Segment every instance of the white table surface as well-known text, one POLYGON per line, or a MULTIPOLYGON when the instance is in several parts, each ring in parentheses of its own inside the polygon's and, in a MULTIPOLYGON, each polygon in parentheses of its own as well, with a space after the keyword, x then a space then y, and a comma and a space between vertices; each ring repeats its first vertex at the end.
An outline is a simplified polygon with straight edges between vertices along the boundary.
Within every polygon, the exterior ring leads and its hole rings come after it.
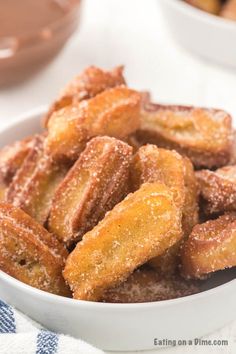
MULTIPOLYGON (((92 64, 107 68, 122 64, 126 65, 126 75, 130 86, 141 90, 150 89, 155 100, 166 102, 192 104, 217 107, 226 109, 236 117, 236 71, 216 66, 193 56, 178 46, 172 39, 168 32, 158 6, 158 0, 84 0, 81 27, 60 56, 45 70, 23 85, 5 90, 0 90, 0 127, 7 124, 19 114, 50 102, 67 81, 87 66, 92 64)), ((225 347, 178 347, 155 351, 150 353, 177 354, 193 353, 200 354, 217 353, 232 354, 236 353, 236 322, 221 330, 211 335, 211 339, 229 339, 229 346, 225 347)))

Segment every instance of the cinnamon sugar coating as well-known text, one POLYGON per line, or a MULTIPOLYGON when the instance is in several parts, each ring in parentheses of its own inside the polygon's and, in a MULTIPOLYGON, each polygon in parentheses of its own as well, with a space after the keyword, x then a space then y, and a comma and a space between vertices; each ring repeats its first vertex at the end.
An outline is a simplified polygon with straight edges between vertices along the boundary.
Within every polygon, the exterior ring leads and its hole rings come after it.
POLYGON ((196 108, 185 106, 177 106, 149 104, 142 110, 141 121, 141 129, 136 132, 137 139, 142 143, 152 143, 164 148, 174 149, 190 158, 196 168, 206 167, 207 168, 220 167, 226 165, 230 160, 232 152, 233 134, 230 115, 221 110, 200 108, 196 108))
POLYGON ((33 146, 36 138, 37 137, 33 136, 24 139, 20 141, 17 141, 11 144, 4 147, 0 152, 0 199, 2 200, 4 199, 7 188, 11 182, 16 173, 21 166, 24 160, 33 146))
POLYGON ((196 172, 196 176, 200 187, 201 195, 204 201, 203 207, 205 214, 223 213, 227 211, 236 211, 236 165, 232 166, 226 166, 215 171, 204 170, 196 172))
POLYGON ((139 93, 124 86, 108 89, 89 100, 80 102, 77 106, 71 105, 54 113, 50 119, 48 126, 48 135, 45 141, 45 148, 48 153, 54 155, 55 159, 66 159, 76 160, 85 147, 86 144, 92 137, 105 135, 121 139, 126 137, 138 129, 140 124, 140 105, 141 97, 139 93))
POLYGON ((182 263, 182 275, 187 278, 199 278, 216 271, 236 266, 236 214, 226 214, 215 220, 211 220, 199 225, 196 225, 188 239, 183 246, 181 255, 182 263))
MULTIPOLYGON (((183 237, 186 238, 190 233, 194 225, 198 224, 198 188, 192 165, 189 159, 182 156, 175 151, 166 150, 153 145, 145 145, 138 150, 134 157, 132 166, 131 175, 132 186, 134 190, 139 188, 143 183, 150 182, 161 182, 167 185, 172 191, 176 204, 182 212, 182 219, 183 237)), ((179 262, 179 251, 182 241, 178 241, 178 243, 167 249, 165 253, 151 260, 150 265, 156 269, 158 269, 165 274, 170 274, 174 273, 179 262)))
POLYGON ((200 290, 196 282, 191 281, 187 281, 180 277, 175 275, 167 278, 156 271, 146 268, 140 268, 130 275, 127 280, 116 287, 109 289, 103 294, 102 301, 109 303, 139 303, 160 301, 178 298, 198 293, 200 290))
POLYGON ((14 177, 6 193, 5 200, 10 203, 22 209, 40 223, 44 225, 47 220, 51 206, 53 196, 60 182, 61 182, 69 168, 66 164, 56 163, 52 158, 52 157, 44 153, 43 146, 44 138, 41 136, 37 136, 35 144, 14 177))
POLYGON ((80 239, 84 233, 91 229, 104 217, 105 213, 113 207, 125 197, 129 192, 128 187, 129 171, 132 154, 132 148, 125 143, 114 138, 108 137, 98 137, 92 139, 59 187, 54 196, 48 224, 49 230, 54 233, 65 243, 70 244, 80 239))
POLYGON ((112 209, 99 224, 86 234, 69 256, 67 260, 64 272, 64 276, 71 288, 74 298, 93 301, 97 301, 101 299, 105 290, 115 286, 127 279, 130 274, 138 267, 154 257, 162 253, 180 239, 182 235, 181 224, 181 214, 174 201, 173 196, 169 188, 160 183, 145 184, 137 191, 129 195, 112 209))
POLYGON ((50 118, 53 113, 67 106, 72 105, 77 105, 81 101, 85 99, 89 99, 106 90, 106 89, 122 85, 125 85, 125 80, 123 76, 123 66, 119 66, 109 71, 106 71, 94 66, 90 66, 84 70, 81 74, 75 77, 65 88, 62 92, 59 98, 53 103, 45 117, 45 126, 47 126, 50 118))
POLYGON ((45 291, 64 296, 69 296, 70 292, 65 283, 62 276, 62 270, 68 253, 64 247, 56 238, 29 216, 20 209, 16 208, 9 204, 4 203, 0 203, 0 269, 19 280, 29 285, 45 291))

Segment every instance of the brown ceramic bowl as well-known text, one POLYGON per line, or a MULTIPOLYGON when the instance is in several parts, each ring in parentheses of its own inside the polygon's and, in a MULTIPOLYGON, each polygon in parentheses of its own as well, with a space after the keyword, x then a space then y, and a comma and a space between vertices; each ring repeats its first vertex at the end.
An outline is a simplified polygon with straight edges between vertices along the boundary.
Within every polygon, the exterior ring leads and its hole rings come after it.
MULTIPOLYGON (((28 31, 17 31, 18 33, 11 33, 10 36, 1 36, 1 30, 0 33, 0 87, 15 84, 27 79, 40 70, 50 62, 59 53, 76 29, 79 22, 80 6, 81 0, 65 0, 61 1, 55 0, 56 6, 63 6, 61 14, 56 20, 52 21, 48 17, 48 23, 45 15, 42 27, 32 24, 33 20, 31 17, 31 23, 28 31), (30 26, 35 28, 30 32, 30 26)), ((20 1, 18 0, 11 0, 12 7, 14 10, 14 1, 20 1)), ((38 14, 32 14, 32 10, 29 16, 36 16, 38 14)), ((14 17, 12 20, 9 15, 9 21, 14 21, 14 17)), ((31 1, 36 1, 34 0, 28 0, 28 4, 31 1)), ((0 1, 0 12, 2 6, 0 1)), ((14 16, 22 16, 18 15, 14 14, 14 16)), ((16 18, 20 21, 19 17, 16 18)))

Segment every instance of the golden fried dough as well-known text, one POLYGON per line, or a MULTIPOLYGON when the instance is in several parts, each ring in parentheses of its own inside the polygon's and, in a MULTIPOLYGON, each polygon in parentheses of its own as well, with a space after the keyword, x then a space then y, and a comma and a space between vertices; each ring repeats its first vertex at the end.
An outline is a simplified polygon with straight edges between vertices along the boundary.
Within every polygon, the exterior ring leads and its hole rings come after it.
POLYGON ((233 132, 231 124, 231 116, 225 112, 220 110, 188 107, 180 106, 167 106, 163 105, 149 104, 146 108, 142 110, 141 121, 141 129, 136 132, 137 139, 142 143, 152 143, 165 148, 174 149, 190 158, 196 168, 205 167, 209 168, 216 167, 221 167, 229 162, 232 154, 233 132))
MULTIPOLYGON (((132 186, 134 190, 138 189, 143 183, 150 182, 161 182, 167 185, 172 190, 176 205, 180 208, 182 215, 183 236, 186 238, 190 233, 194 225, 196 225, 198 221, 198 191, 197 184, 192 165, 189 159, 181 156, 177 152, 159 148, 154 145, 147 145, 140 148, 134 157, 132 166, 131 175, 132 186)), ((151 260, 150 265, 166 274, 172 274, 176 269, 179 259, 179 251, 182 241, 177 241, 179 242, 165 251, 165 253, 151 260)))
POLYGON ((228 19, 232 20, 236 20, 236 0, 227 0, 222 9, 220 13, 220 17, 221 16, 228 19))
POLYGON ((0 152, 0 200, 3 200, 5 196, 5 193, 15 174, 22 164, 24 160, 33 146, 34 145, 35 137, 29 137, 24 139, 20 141, 16 141, 16 142, 10 145, 4 147, 0 152))
POLYGON ((137 190, 143 183, 150 182, 157 182, 157 181, 165 183, 171 190, 175 198, 175 203, 181 208, 183 207, 185 198, 184 171, 184 160, 181 155, 174 151, 170 151, 165 149, 161 149, 154 145, 148 144, 149 145, 142 146, 135 155, 133 160, 131 172, 131 181, 133 190, 137 190))
POLYGON ((215 171, 204 170, 196 172, 196 174, 200 188, 201 195, 204 201, 204 211, 207 215, 212 214, 218 213, 222 213, 226 211, 236 211, 236 165, 232 166, 226 166, 215 171))
POLYGON ((86 234, 69 256, 63 274, 73 293, 74 298, 79 299, 94 301, 101 299, 104 291, 119 284, 121 282, 127 279, 130 274, 138 267, 154 257, 162 253, 168 248, 178 241, 182 237, 181 222, 181 213, 178 207, 176 206, 170 189, 163 184, 159 183, 145 184, 137 191, 129 195, 121 202, 114 207, 97 226, 86 234))
POLYGON ((138 129, 140 122, 140 94, 133 90, 127 88, 124 86, 107 90, 88 100, 80 102, 77 106, 69 106, 54 113, 50 119, 48 126, 48 135, 45 141, 45 147, 47 152, 54 155, 55 159, 69 158, 75 161, 85 147, 87 141, 96 136, 106 135, 121 139, 126 137, 138 129))
POLYGON ((51 157, 44 154, 43 147, 43 141, 42 137, 38 137, 38 142, 30 152, 20 168, 17 172, 5 195, 6 201, 22 209, 40 223, 44 224, 48 217, 52 201, 52 198, 58 186, 68 171, 68 166, 56 163, 51 157))
POLYGON ((50 108, 45 118, 45 126, 47 126, 49 120, 52 114, 53 113, 67 106, 71 105, 75 105, 79 102, 85 99, 89 99, 95 96, 105 90, 113 87, 123 85, 125 84, 125 80, 123 76, 123 67, 121 66, 115 68, 110 71, 105 71, 99 68, 94 66, 90 66, 84 70, 81 74, 74 78, 66 87, 58 99, 50 108))
POLYGON ((184 0, 191 5, 200 9, 207 12, 214 14, 219 14, 221 7, 221 1, 219 0, 184 0))
POLYGON ((69 297, 70 293, 62 277, 62 270, 67 256, 67 252, 63 245, 52 235, 50 234, 32 218, 19 209, 9 204, 4 203, 0 203, 0 269, 19 280, 36 288, 53 293, 69 297))
POLYGON ((129 171, 132 154, 132 148, 127 144, 114 138, 108 137, 98 137, 92 139, 87 146, 56 192, 53 201, 48 224, 49 230, 57 235, 60 239, 69 244, 81 238, 83 234, 95 226, 100 219, 104 217, 105 213, 124 198, 128 192, 129 171))
POLYGON ((178 276, 174 276, 170 278, 166 278, 162 275, 157 273, 157 272, 147 268, 140 268, 130 275, 127 280, 116 287, 110 289, 105 292, 102 297, 102 302, 113 303, 138 303, 160 301, 178 298, 194 294, 200 291, 196 282, 186 281, 178 276))
POLYGON ((236 266, 236 214, 226 214, 215 220, 211 220, 195 226, 189 238, 185 243, 182 249, 182 275, 187 278, 200 278, 205 275, 215 271, 236 266))

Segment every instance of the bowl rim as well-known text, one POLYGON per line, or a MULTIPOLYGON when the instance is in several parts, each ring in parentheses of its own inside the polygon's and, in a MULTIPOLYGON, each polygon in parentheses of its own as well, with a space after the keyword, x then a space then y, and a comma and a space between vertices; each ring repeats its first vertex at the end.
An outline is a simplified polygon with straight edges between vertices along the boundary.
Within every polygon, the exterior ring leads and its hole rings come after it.
MULTIPOLYGON (((157 307, 173 306, 179 303, 183 303, 189 300, 197 300, 201 298, 208 297, 222 291, 236 283, 236 279, 233 279, 215 287, 198 293, 174 299, 150 302, 142 303, 111 303, 95 302, 84 300, 79 300, 65 297, 47 292, 33 287, 13 277, 1 270, 0 271, 0 279, 7 283, 18 291, 26 292, 40 299, 42 299, 52 303, 57 302, 66 305, 90 308, 99 309, 111 309, 116 310, 125 309, 136 310, 137 308, 142 309, 157 307)), ((4 132, 9 131, 16 126, 24 123, 27 121, 32 121, 41 118, 47 112, 48 106, 44 105, 17 116, 9 123, 0 128, 0 137, 4 132)))
POLYGON ((212 14, 195 7, 193 5, 189 4, 182 0, 162 0, 162 3, 167 3, 171 6, 185 14, 185 15, 194 17, 196 20, 204 22, 213 25, 221 27, 225 29, 232 30, 236 31, 236 21, 212 14))

